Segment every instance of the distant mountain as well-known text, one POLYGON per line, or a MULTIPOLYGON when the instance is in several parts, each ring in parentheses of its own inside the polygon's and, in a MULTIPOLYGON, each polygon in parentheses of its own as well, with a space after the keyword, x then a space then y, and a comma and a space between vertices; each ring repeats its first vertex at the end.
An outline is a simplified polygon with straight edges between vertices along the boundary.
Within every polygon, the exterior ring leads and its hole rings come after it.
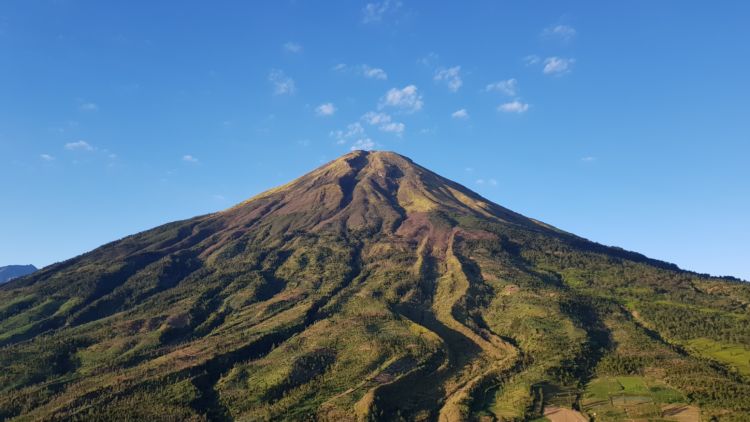
POLYGON ((4 283, 12 279, 32 273, 38 270, 34 265, 10 265, 6 266, 0 267, 0 284, 4 283))
POLYGON ((395 421, 533 420, 547 414, 550 420, 681 420, 750 421, 750 284, 704 276, 621 249, 602 246, 497 205, 395 153, 355 151, 295 180, 221 212, 167 224, 120 240, 0 286, 0 420, 123 420, 260 421, 264 420, 395 421))

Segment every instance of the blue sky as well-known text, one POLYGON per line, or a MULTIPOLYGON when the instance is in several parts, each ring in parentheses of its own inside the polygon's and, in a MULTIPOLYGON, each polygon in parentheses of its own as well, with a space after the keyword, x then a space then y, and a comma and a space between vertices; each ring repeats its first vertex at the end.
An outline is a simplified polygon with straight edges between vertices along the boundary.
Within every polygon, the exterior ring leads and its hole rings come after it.
POLYGON ((393 150, 512 209, 599 242, 623 247, 697 271, 750 278, 750 81, 750 3, 687 1, 481 1, 449 2, 405 1, 134 1, 130 2, 9 0, 0 10, 0 265, 32 263, 41 266, 71 257, 107 242, 173 220, 219 210, 300 175, 356 147, 393 150))

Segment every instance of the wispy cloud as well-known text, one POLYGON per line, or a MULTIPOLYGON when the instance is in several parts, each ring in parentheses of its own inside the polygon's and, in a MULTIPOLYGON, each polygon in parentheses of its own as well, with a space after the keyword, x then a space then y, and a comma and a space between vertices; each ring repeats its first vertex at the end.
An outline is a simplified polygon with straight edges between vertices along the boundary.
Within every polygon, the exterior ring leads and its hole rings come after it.
POLYGON ((389 122, 391 123, 386 123, 379 126, 378 129, 382 131, 392 133, 401 136, 405 129, 405 124, 400 122, 389 122))
POLYGON ((543 73, 550 75, 559 75, 567 73, 571 71, 572 67, 575 62, 575 59, 571 58, 551 57, 547 57, 544 62, 543 73))
POLYGON ((375 67, 365 64, 358 66, 350 66, 344 63, 340 63, 336 65, 331 69, 337 72, 350 72, 360 74, 364 77, 368 79, 387 80, 388 76, 386 72, 381 68, 375 67))
POLYGON ((184 162, 193 163, 198 163, 199 161, 197 158, 191 155, 183 155, 182 159, 184 162))
POLYGON ((351 147, 351 150, 371 150, 375 148, 375 143, 372 139, 368 138, 360 138, 362 139, 358 139, 351 147))
POLYGON ((498 108, 499 111, 506 113, 524 113, 529 110, 530 105, 522 102, 518 100, 514 100, 514 101, 501 104, 498 108))
POLYGON ((70 142, 65 144, 65 149, 73 151, 93 151, 94 147, 87 142, 83 140, 78 140, 80 141, 70 142))
POLYGON ((330 103, 324 103, 316 107, 315 111, 318 116, 331 116, 335 113, 337 109, 336 108, 333 104, 329 102, 330 103))
POLYGON ((370 111, 362 116, 362 120, 371 125, 377 125, 389 122, 391 121, 391 116, 385 113, 379 112, 370 111))
POLYGON ((500 92, 504 94, 510 96, 516 96, 519 90, 518 81, 514 78, 510 78, 512 79, 503 80, 491 83, 486 86, 485 90, 488 92, 500 92))
POLYGON ((585 156, 581 158, 581 160, 582 162, 589 163, 593 162, 597 160, 597 158, 593 156, 585 156))
POLYGON ((459 109, 451 114, 452 119, 457 119, 464 120, 469 118, 468 110, 464 109, 459 109))
POLYGON ((380 68, 371 67, 365 64, 366 65, 362 65, 362 72, 363 76, 367 78, 372 79, 386 80, 388 76, 384 70, 380 68))
POLYGON ((380 131, 392 133, 401 136, 405 130, 405 125, 404 123, 392 121, 392 117, 388 113, 370 111, 362 116, 361 120, 366 123, 372 126, 376 126, 380 131))
POLYGON ((51 155, 47 154, 40 154, 40 158, 45 161, 54 161, 55 159, 56 158, 51 155))
POLYGON ((85 102, 80 105, 79 108, 80 111, 89 112, 95 112, 99 110, 99 108, 97 104, 92 102, 85 102))
POLYGON ((532 54, 533 55, 528 55, 523 58, 523 60, 526 66, 530 66, 533 65, 540 63, 541 59, 538 55, 532 54))
POLYGON ((439 57, 440 58, 438 54, 434 52, 430 52, 416 61, 423 66, 432 67, 436 66, 439 61, 439 57))
POLYGON ((380 101, 379 108, 392 107, 408 113, 420 111, 424 104, 422 96, 415 85, 409 85, 401 89, 394 88, 390 89, 380 101))
POLYGON ((488 179, 484 179, 480 178, 475 181, 476 184, 483 185, 497 186, 498 184, 497 180, 493 178, 488 179))
POLYGON ((567 25, 559 24, 545 28, 542 32, 542 37, 552 39, 556 39, 566 43, 569 42, 576 36, 577 32, 573 27, 567 25))
POLYGON ((345 130, 338 130, 330 132, 330 136, 335 139, 338 144, 343 144, 355 138, 360 137, 364 134, 364 127, 358 122, 354 122, 356 123, 349 124, 345 130))
POLYGON ((293 42, 289 41, 291 42, 288 42, 283 45, 283 49, 287 52, 292 53, 301 53, 303 49, 303 48, 300 44, 293 42))
POLYGON ((461 66, 455 66, 448 68, 441 68, 437 70, 434 76, 434 80, 440 82, 444 82, 448 87, 451 92, 457 92, 463 84, 463 82, 460 74, 461 66))
POLYGON ((273 86, 275 95, 291 95, 295 93, 296 89, 294 80, 286 75, 282 70, 274 69, 270 72, 268 79, 273 86))
POLYGON ((401 1, 395 0, 383 0, 383 1, 367 3, 362 10, 363 15, 362 20, 363 23, 374 23, 381 22, 385 16, 391 14, 400 9, 402 5, 401 1))

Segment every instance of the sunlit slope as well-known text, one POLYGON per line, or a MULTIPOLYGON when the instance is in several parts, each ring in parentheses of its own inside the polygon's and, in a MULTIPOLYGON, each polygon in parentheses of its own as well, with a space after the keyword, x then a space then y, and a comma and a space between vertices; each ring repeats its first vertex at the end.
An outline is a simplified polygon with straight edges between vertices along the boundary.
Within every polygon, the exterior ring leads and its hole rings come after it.
POLYGON ((750 337, 750 287, 742 282, 704 277, 624 250, 601 246, 510 211, 394 153, 357 151, 346 155, 290 183, 257 196, 226 211, 168 224, 115 242, 0 287, 0 419, 157 420, 415 420, 534 419, 549 405, 575 407, 585 412, 610 412, 614 421, 628 413, 615 400, 622 396, 646 396, 650 418, 676 402, 700 407, 704 419, 745 420, 750 417, 750 389, 746 359, 750 337), (617 387, 623 380, 657 390, 617 387), (613 396, 608 408, 599 402, 613 396))

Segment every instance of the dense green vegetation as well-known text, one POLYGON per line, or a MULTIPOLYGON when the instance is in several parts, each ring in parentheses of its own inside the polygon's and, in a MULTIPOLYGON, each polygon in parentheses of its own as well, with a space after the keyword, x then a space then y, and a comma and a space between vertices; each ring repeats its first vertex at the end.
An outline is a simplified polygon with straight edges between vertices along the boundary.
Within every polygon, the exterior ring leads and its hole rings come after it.
POLYGON ((641 417, 659 420, 685 408, 707 420, 737 421, 750 419, 750 323, 750 286, 740 281, 697 275, 628 251, 598 245, 506 210, 396 154, 353 152, 291 183, 222 212, 170 224, 126 238, 0 286, 0 420, 406 420, 536 420, 548 406, 573 408, 599 421, 641 417))

